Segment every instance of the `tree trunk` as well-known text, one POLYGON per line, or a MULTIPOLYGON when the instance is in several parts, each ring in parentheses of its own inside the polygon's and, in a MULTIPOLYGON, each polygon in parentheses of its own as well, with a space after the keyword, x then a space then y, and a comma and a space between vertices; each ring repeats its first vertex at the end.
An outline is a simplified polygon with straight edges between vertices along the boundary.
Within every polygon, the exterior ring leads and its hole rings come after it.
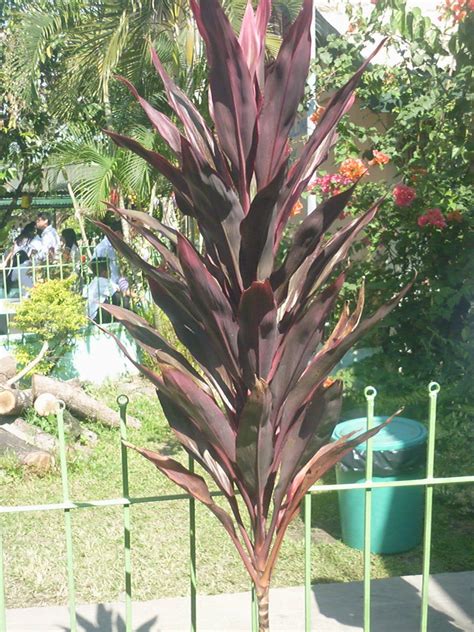
MULTIPOLYGON (((53 395, 57 398, 63 400, 69 411, 76 417, 102 423, 109 426, 116 427, 120 426, 120 419, 119 414, 87 394, 84 390, 68 383, 41 375, 34 375, 32 379, 32 388, 35 400, 41 393, 49 393, 53 395)), ((136 428, 141 426, 140 421, 130 416, 127 416, 127 422, 129 426, 136 428)))
POLYGON ((0 385, 0 415, 7 416, 19 415, 24 412, 24 410, 32 406, 33 402, 31 390, 20 390, 3 385, 0 385))
POLYGON ((269 632, 269 586, 261 588, 256 586, 256 594, 257 598, 258 612, 259 632, 269 632))

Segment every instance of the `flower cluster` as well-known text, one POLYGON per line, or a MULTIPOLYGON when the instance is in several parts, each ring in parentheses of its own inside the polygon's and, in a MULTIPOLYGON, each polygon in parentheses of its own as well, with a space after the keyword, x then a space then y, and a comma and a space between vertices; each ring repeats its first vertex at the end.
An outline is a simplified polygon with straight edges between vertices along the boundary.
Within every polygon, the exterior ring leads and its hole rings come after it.
POLYGON ((452 16, 454 22, 457 23, 461 22, 467 17, 468 11, 474 10, 474 0, 445 0, 445 5, 447 14, 452 16))
POLYGON ((404 184, 400 184, 395 186, 393 190, 393 195, 395 206, 406 207, 410 206, 416 197, 416 193, 415 189, 404 184))
POLYGON ((321 191, 324 195, 336 195, 341 192, 341 189, 352 184, 352 180, 349 178, 338 173, 334 174, 329 174, 318 177, 311 183, 309 189, 319 187, 321 191))
POLYGON ((447 227, 446 219, 439 208, 433 208, 427 210, 424 214, 419 217, 417 221, 419 227, 432 226, 436 228, 443 229, 447 227))
POLYGON ((354 182, 367 173, 368 168, 362 160, 353 158, 349 158, 344 160, 339 169, 339 173, 343 176, 347 178, 352 182, 354 182))
POLYGON ((390 160, 390 157, 382 152, 379 151, 374 149, 372 152, 373 156, 373 158, 367 163, 371 166, 376 165, 383 165, 387 164, 390 160))

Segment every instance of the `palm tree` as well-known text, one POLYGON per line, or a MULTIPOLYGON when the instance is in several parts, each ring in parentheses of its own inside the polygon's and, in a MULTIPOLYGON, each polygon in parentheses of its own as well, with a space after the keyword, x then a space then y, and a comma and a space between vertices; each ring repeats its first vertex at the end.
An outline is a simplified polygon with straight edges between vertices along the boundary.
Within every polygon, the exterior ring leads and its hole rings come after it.
MULTIPOLYGON (((29 0, 16 2, 8 1, 14 5, 12 14, 9 54, 17 71, 11 82, 11 88, 19 87, 25 100, 31 101, 40 96, 49 101, 51 111, 63 120, 94 115, 94 108, 102 108, 108 123, 112 124, 116 101, 123 102, 125 91, 112 80, 115 73, 122 74, 131 81, 141 93, 159 92, 160 85, 154 78, 149 52, 150 43, 155 47, 165 65, 172 66, 169 70, 187 92, 195 95, 203 88, 204 68, 196 31, 190 16, 188 0, 29 0)), ((301 5, 301 0, 275 0, 273 9, 272 30, 267 41, 269 53, 274 55, 278 48, 280 36, 295 17, 301 5)), ((248 0, 228 0, 224 3, 236 30, 242 19, 248 0)))

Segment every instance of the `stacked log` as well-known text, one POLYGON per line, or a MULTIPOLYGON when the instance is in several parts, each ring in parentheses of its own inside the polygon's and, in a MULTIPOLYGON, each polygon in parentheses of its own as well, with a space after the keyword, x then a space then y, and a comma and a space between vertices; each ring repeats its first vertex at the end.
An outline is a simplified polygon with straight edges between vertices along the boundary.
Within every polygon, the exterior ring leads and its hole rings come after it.
MULTIPOLYGON (((97 435, 91 430, 81 425, 80 420, 86 420, 117 428, 120 424, 119 414, 86 393, 78 380, 63 381, 40 375, 33 375, 31 389, 19 389, 16 384, 19 380, 16 363, 12 356, 0 357, 0 456, 13 452, 21 463, 42 471, 48 470, 52 466, 57 446, 57 439, 23 420, 20 415, 33 406, 38 415, 45 417, 57 413, 60 399, 65 403, 63 416, 66 434, 75 442, 81 440, 91 444, 97 442, 97 435)), ((129 426, 140 428, 140 422, 129 415, 127 419, 129 426)))

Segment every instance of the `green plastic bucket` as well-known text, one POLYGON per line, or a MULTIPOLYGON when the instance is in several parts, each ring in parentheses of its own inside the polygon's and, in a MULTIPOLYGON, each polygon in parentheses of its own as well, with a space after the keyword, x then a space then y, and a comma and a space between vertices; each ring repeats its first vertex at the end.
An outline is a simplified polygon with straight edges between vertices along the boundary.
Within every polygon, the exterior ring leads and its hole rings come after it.
MULTIPOLYGON (((412 487, 375 488, 372 492, 371 533, 371 552, 387 554, 404 552, 413 549, 421 543, 423 528, 424 502, 424 488, 420 486, 412 487)), ((427 431, 423 425, 416 421, 396 416, 392 422, 373 437, 373 482, 383 482, 424 478, 425 472, 427 431)), ((353 548, 362 550, 364 543, 364 528, 365 494, 364 490, 338 491, 342 536, 344 543, 353 548)), ((365 456, 366 446, 365 441, 350 452, 336 467, 336 476, 339 485, 365 482, 365 456)), ((351 432, 363 432, 366 428, 366 418, 347 420, 337 425, 331 439, 336 440, 351 432)), ((382 423, 387 417, 375 417, 374 426, 382 423)))

